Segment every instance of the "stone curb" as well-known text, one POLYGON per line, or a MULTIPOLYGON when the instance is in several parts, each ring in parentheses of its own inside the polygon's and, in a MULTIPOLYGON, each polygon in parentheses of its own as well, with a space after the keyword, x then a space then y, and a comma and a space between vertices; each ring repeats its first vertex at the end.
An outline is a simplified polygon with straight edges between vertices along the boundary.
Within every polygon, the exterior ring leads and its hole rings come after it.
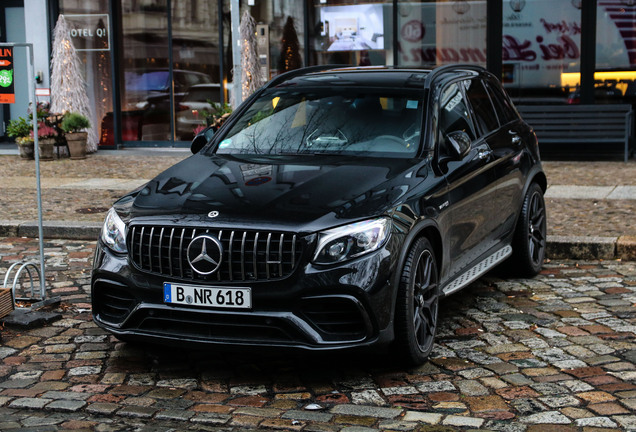
POLYGON ((636 260, 636 237, 630 236, 613 237, 581 236, 548 236, 547 241, 547 245, 546 256, 551 259, 611 259, 636 260))
MULTIPOLYGON (((589 236, 548 236, 546 256, 551 259, 571 259, 584 260, 611 259, 636 260, 636 236, 607 237, 589 236)), ((52 238, 82 240, 97 240, 103 223, 95 222, 45 221, 43 225, 43 238, 52 238)), ((12 221, 0 220, 0 237, 26 237, 35 238, 38 234, 37 221, 24 221, 20 220, 12 221)))
MULTIPOLYGON (((102 227, 102 223, 96 222, 53 221, 45 221, 43 224, 43 238, 83 240, 96 240, 102 227)), ((12 221, 0 220, 0 237, 25 237, 34 238, 38 236, 38 225, 37 221, 21 221, 23 220, 12 221)))

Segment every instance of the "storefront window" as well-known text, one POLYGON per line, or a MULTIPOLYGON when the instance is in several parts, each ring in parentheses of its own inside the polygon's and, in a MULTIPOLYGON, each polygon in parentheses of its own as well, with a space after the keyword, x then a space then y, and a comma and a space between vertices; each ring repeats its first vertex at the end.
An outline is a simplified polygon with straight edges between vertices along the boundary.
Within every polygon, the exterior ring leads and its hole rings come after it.
POLYGON ((81 2, 70 0, 60 0, 60 13, 64 15, 71 30, 71 38, 80 59, 83 70, 89 104, 93 109, 91 123, 95 128, 101 144, 108 141, 110 145, 114 144, 112 133, 112 114, 113 108, 110 39, 110 20, 107 2, 94 0, 81 2), (110 128, 106 127, 103 120, 110 115, 111 123, 110 128))
POLYGON ((248 6, 246 1, 244 5, 257 23, 257 53, 260 61, 262 77, 264 82, 281 73, 299 68, 304 66, 304 12, 303 3, 295 0, 275 0, 273 1, 255 1, 253 6, 248 6))
POLYGON ((614 1, 599 1, 597 7, 596 52, 595 97, 596 103, 631 103, 636 100, 636 59, 636 46, 633 41, 636 36, 636 3, 627 1, 620 2, 614 1))
POLYGON ((121 128, 123 141, 189 141, 206 123, 206 118, 212 109, 212 105, 221 101, 221 86, 219 56, 218 5, 215 0, 190 0, 186 1, 152 0, 141 2, 128 2, 121 0, 121 19, 122 37, 120 89, 121 95, 122 121, 121 128))
POLYGON ((171 0, 172 29, 173 81, 175 132, 175 140, 191 141, 195 134, 202 129, 205 125, 213 104, 219 104, 221 100, 221 87, 219 53, 223 45, 219 43, 218 2, 211 0, 171 0))
POLYGON ((579 96, 580 74, 581 10, 582 0, 503 0, 503 82, 510 95, 519 103, 575 103, 579 96))
POLYGON ((328 2, 324 0, 309 0, 308 7, 309 18, 310 56, 310 64, 329 64, 360 65, 360 66, 393 64, 392 29, 392 1, 388 0, 384 2, 372 1, 352 1, 337 0, 328 2))
POLYGON ((452 63, 465 63, 486 65, 486 1, 477 1, 458 0, 454 1, 429 1, 411 2, 399 1, 397 15, 398 29, 398 54, 397 58, 399 66, 434 66, 452 63))
POLYGON ((121 1, 121 39, 120 62, 121 70, 119 78, 122 116, 121 128, 123 141, 170 140, 171 124, 170 117, 172 84, 170 78, 169 43, 168 32, 168 7, 167 0, 154 0, 142 2, 133 2, 121 1))

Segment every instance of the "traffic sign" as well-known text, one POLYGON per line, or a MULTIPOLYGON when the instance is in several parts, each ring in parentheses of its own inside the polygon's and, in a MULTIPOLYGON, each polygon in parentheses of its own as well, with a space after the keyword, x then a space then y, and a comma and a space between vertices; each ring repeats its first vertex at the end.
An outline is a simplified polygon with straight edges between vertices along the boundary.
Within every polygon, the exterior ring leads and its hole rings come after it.
POLYGON ((8 47, 6 48, 0 48, 0 103, 15 103, 14 77, 13 62, 13 47, 8 47))

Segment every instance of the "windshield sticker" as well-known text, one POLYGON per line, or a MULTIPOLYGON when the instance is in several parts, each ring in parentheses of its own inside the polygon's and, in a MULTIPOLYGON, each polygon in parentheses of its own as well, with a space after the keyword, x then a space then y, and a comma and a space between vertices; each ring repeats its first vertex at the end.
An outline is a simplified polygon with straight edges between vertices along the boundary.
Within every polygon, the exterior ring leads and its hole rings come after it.
POLYGON ((418 105, 418 101, 416 100, 407 100, 406 108, 409 109, 417 109, 418 105))
POLYGON ((245 183, 246 186, 258 186, 266 183, 272 180, 272 178, 267 176, 262 176, 264 177, 256 177, 250 180, 245 183))
POLYGON ((228 147, 232 144, 232 140, 228 138, 228 139, 223 140, 219 145, 219 148, 224 148, 228 147))

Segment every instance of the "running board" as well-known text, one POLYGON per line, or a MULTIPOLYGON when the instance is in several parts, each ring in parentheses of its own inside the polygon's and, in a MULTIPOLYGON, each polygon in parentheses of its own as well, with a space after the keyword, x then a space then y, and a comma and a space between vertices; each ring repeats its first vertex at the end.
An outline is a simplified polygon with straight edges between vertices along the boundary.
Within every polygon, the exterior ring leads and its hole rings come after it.
POLYGON ((510 256, 512 252, 512 246, 506 246, 497 251, 492 255, 482 261, 475 266, 463 273, 443 289, 444 296, 447 296, 459 290, 474 281, 510 256))

